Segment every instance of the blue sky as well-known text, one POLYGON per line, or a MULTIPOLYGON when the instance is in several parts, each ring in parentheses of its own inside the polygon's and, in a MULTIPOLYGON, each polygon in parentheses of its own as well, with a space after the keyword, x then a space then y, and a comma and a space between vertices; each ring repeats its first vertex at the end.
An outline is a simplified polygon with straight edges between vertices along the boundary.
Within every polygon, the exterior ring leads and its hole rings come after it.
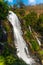
MULTIPOLYGON (((33 5, 43 3, 43 0, 22 0, 25 5, 33 5)), ((12 5, 16 3, 16 1, 20 1, 18 0, 4 0, 9 2, 8 3, 12 5)))

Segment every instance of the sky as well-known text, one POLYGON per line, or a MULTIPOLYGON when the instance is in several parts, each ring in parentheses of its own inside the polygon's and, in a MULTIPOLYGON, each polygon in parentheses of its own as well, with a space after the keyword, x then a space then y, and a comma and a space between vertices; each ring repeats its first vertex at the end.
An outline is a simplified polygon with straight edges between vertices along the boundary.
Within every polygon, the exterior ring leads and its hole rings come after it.
MULTIPOLYGON (((43 0, 22 0, 25 5, 33 5, 43 3, 43 0)), ((6 0, 4 1, 8 1, 9 4, 12 5, 16 3, 16 2, 20 0, 6 0)))

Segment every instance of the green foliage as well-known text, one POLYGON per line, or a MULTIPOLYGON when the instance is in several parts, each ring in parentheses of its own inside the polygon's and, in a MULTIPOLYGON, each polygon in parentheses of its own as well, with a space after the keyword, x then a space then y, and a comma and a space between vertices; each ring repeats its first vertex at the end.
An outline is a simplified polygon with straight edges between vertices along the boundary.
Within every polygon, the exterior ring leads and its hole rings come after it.
POLYGON ((37 21, 37 14, 33 11, 31 12, 26 16, 24 18, 26 21, 26 26, 28 27, 30 24, 33 28, 34 27, 37 21))
POLYGON ((3 2, 5 1, 0 1, 0 20, 2 20, 6 19, 6 17, 8 14, 9 7, 8 7, 7 3, 3 2))
POLYGON ((21 9, 19 13, 22 17, 23 16, 25 15, 25 10, 23 9, 21 9))
POLYGON ((40 48, 36 40, 31 40, 30 42, 34 51, 36 51, 40 49, 40 48))
POLYGON ((11 65, 16 61, 16 57, 15 59, 14 56, 10 54, 11 55, 6 56, 6 64, 11 65))
POLYGON ((43 15, 42 13, 39 17, 38 21, 37 22, 37 26, 36 30, 42 34, 43 34, 43 15))
POLYGON ((26 39, 30 39, 28 40, 32 39, 32 36, 29 30, 27 30, 25 35, 26 39))
POLYGON ((3 56, 1 54, 0 56, 0 65, 5 65, 5 60, 3 56))
POLYGON ((42 57, 43 55, 43 50, 39 50, 38 52, 42 57))
POLYGON ((42 34, 40 35, 43 35, 43 14, 40 14, 39 18, 37 17, 37 13, 36 13, 33 11, 31 12, 27 15, 24 17, 25 23, 25 25, 28 29, 29 25, 36 31, 42 34))
POLYGON ((15 48, 10 47, 7 42, 4 46, 3 53, 2 55, 1 53, 0 60, 0 64, 3 65, 27 65, 23 60, 19 59, 15 53, 15 51, 16 53, 15 48), (13 50, 13 51, 12 52, 12 50, 13 50), (1 60, 2 60, 2 61, 1 62, 1 60))
POLYGON ((8 56, 6 58, 6 64, 11 65, 26 65, 26 63, 25 63, 21 60, 19 58, 15 57, 12 55, 8 56))

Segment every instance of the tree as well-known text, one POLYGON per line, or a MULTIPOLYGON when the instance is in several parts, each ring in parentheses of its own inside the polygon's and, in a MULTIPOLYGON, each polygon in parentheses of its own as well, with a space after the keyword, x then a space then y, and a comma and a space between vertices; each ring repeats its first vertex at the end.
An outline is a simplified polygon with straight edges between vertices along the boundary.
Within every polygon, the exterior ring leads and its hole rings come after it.
POLYGON ((38 21, 37 22, 37 31, 41 33, 42 35, 43 33, 43 15, 42 13, 39 17, 38 21))
POLYGON ((7 4, 8 3, 3 2, 5 1, 0 1, 0 20, 2 20, 6 19, 6 17, 8 14, 9 8, 7 4))
POLYGON ((23 2, 23 0, 16 0, 17 2, 17 6, 21 8, 23 8, 25 6, 23 2))
POLYGON ((37 13, 33 11, 32 11, 25 17, 24 18, 26 21, 27 28, 29 25, 32 26, 34 28, 37 22, 37 13))
POLYGON ((8 3, 6 3, 2 0, 0 2, 0 42, 4 42, 2 43, 6 42, 7 38, 7 36, 4 32, 5 28, 4 30, 2 23, 4 19, 6 19, 8 14, 9 8, 7 4, 8 3))

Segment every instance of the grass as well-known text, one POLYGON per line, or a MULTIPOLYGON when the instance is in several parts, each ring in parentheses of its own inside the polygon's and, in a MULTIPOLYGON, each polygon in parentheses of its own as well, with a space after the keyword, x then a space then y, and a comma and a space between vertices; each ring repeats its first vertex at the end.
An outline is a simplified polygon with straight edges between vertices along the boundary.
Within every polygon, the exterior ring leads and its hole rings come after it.
POLYGON ((40 48, 37 42, 35 41, 37 40, 32 39, 30 42, 34 51, 38 51, 40 48))
POLYGON ((5 60, 3 56, 0 56, 0 65, 5 65, 5 60))
POLYGON ((40 49, 40 48, 36 40, 33 38, 32 33, 31 34, 29 30, 27 31, 25 32, 27 32, 25 36, 27 41, 28 39, 32 47, 32 50, 37 51, 40 49))
POLYGON ((29 30, 27 30, 25 36, 26 39, 31 40, 32 38, 32 36, 29 30))
POLYGON ((43 56, 43 50, 39 50, 38 53, 43 56))

